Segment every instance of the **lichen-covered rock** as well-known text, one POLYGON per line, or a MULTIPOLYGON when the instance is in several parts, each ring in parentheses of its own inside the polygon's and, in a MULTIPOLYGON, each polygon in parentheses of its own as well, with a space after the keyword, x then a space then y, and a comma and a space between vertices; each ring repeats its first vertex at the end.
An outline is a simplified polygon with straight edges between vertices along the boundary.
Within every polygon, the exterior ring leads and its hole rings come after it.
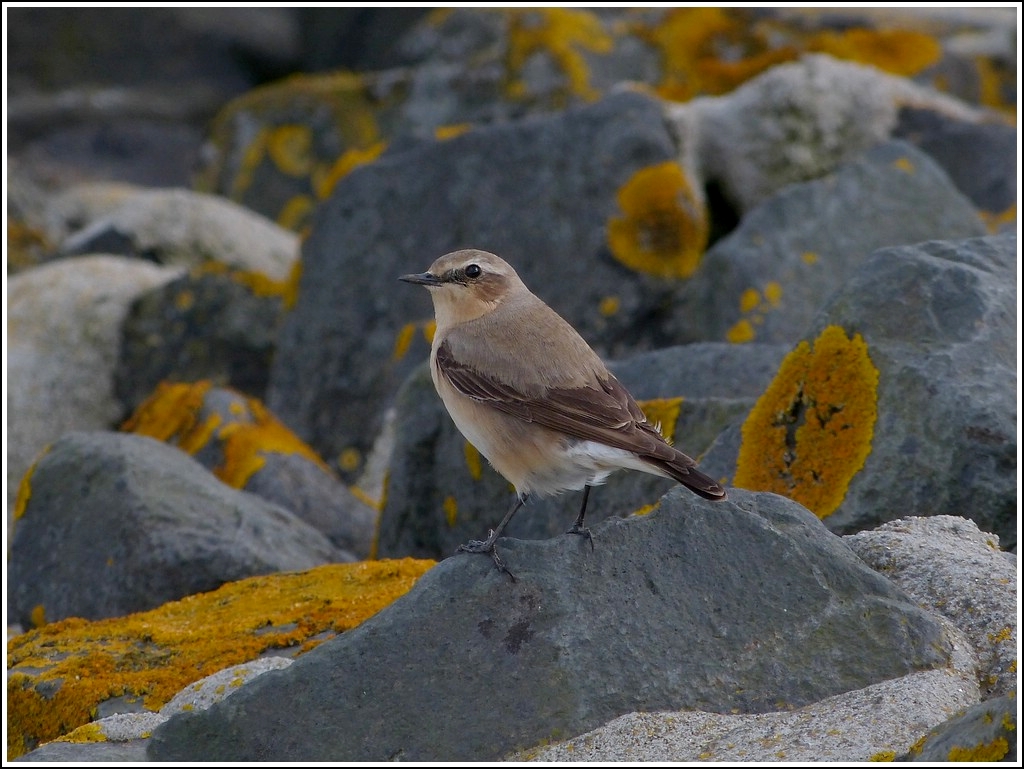
POLYGON ((232 487, 253 493, 292 512, 300 519, 323 533, 341 550, 362 558, 370 556, 377 518, 376 507, 354 496, 325 462, 258 401, 228 388, 214 387, 210 380, 191 383, 163 383, 123 426, 124 430, 168 442, 193 456, 222 481, 232 487))
POLYGON ((1017 688, 1017 558, 999 549, 998 537, 980 531, 973 521, 960 517, 937 515, 901 519, 884 524, 876 529, 848 536, 843 540, 870 566, 890 579, 922 606, 949 619, 965 634, 977 654, 979 662, 978 678, 982 693, 988 698, 1011 694, 1017 688))
POLYGON ((1016 762, 1017 758, 1019 705, 1015 694, 1008 695, 978 703, 954 717, 932 729, 922 740, 897 760, 904 761, 926 762, 934 764, 948 762, 1016 762))
POLYGON ((8 334, 6 342, 7 377, 6 386, 8 424, 6 436, 8 522, 18 485, 40 450, 70 430, 111 429, 123 416, 123 408, 115 393, 114 376, 120 345, 121 325, 134 298, 180 275, 178 268, 160 267, 139 260, 108 256, 92 256, 60 260, 13 276, 8 283, 8 334))
POLYGON ((710 503, 678 488, 666 495, 651 515, 609 519, 594 527, 594 550, 580 537, 566 536, 540 542, 500 538, 497 549, 517 579, 514 583, 485 556, 460 554, 436 566, 405 596, 355 630, 300 657, 285 670, 268 673, 204 713, 176 716, 154 732, 149 753, 156 760, 378 760, 491 760, 551 738, 579 734, 627 712, 681 709, 755 713, 802 705, 914 671, 949 666, 951 647, 940 626, 858 558, 807 511, 781 496, 735 491, 727 502, 710 503))
POLYGON ((677 339, 688 341, 711 341, 791 343, 799 339, 830 295, 842 287, 876 249, 934 239, 959 239, 983 235, 987 232, 975 209, 932 159, 905 142, 888 142, 863 153, 822 178, 789 187, 772 196, 744 216, 737 228, 705 253, 700 271, 680 286, 666 324, 677 339))
POLYGON ((132 305, 123 325, 122 342, 115 378, 117 394, 129 411, 135 410, 162 381, 191 382, 207 379, 258 398, 264 397, 287 285, 252 272, 214 271, 207 268, 196 270, 139 297, 132 305))
MULTIPOLYGON (((507 258, 528 284, 603 352, 613 355, 650 347, 660 338, 658 324, 645 321, 664 310, 667 283, 609 257, 609 222, 630 218, 616 196, 640 171, 675 161, 676 146, 657 101, 636 93, 624 93, 561 115, 472 130, 445 142, 423 144, 385 157, 346 176, 321 208, 304 246, 297 304, 283 324, 271 374, 267 405, 324 456, 353 455, 357 471, 379 428, 380 416, 409 372, 426 358, 432 314, 428 296, 396 281, 398 275, 422 270, 439 255, 459 247, 479 246, 507 258)), ((682 237, 688 216, 704 217, 702 207, 687 208, 679 198, 661 199, 658 177, 641 183, 648 218, 631 230, 634 251, 648 245, 653 265, 681 265, 698 257, 702 244, 682 237)))
MULTIPOLYGON (((264 654, 295 656, 359 624, 407 591, 434 562, 403 560, 320 566, 305 572, 251 578, 131 616, 89 622, 76 618, 53 623, 11 639, 8 645, 8 759, 16 757, 39 744, 62 736, 75 741, 128 739, 124 750, 137 749, 135 739, 145 736, 138 728, 178 713, 205 707, 227 695, 254 676, 287 665, 291 659, 261 658, 264 654)), ((30 759, 78 757, 82 760, 104 760, 105 750, 69 752, 68 743, 51 743, 30 755, 30 759)))
MULTIPOLYGON (((396 444, 392 453, 378 539, 378 553, 390 556, 416 555, 437 558, 452 554, 461 543, 482 537, 497 524, 513 500, 512 488, 458 431, 437 395, 426 366, 411 375, 397 397, 396 444)), ((737 346, 724 343, 675 347, 641 354, 610 365, 613 372, 640 402, 648 416, 682 450, 697 458, 727 424, 743 418, 774 372, 786 349, 782 346, 762 345, 737 346)), ((587 521, 595 523, 610 515, 649 510, 665 492, 676 485, 674 481, 637 472, 615 473, 589 496, 587 521)), ((582 495, 570 492, 556 497, 530 500, 518 511, 506 531, 509 536, 528 539, 544 539, 562 534, 570 527, 579 510, 582 495)))
MULTIPOLYGON (((830 529, 847 534, 907 515, 965 515, 999 538, 1004 548, 1014 548, 1017 542, 1016 389, 1016 237, 1005 235, 961 241, 936 241, 878 251, 831 298, 744 423, 733 483, 741 486, 775 491, 798 499, 823 518, 830 529)), ((705 470, 729 476, 727 457, 711 448, 705 470)))
POLYGON ((39 459, 21 487, 8 564, 9 613, 26 628, 67 617, 102 618, 140 611, 241 578, 277 571, 303 569, 349 557, 324 536, 288 511, 251 494, 230 489, 183 452, 147 437, 114 433, 67 433, 39 459))

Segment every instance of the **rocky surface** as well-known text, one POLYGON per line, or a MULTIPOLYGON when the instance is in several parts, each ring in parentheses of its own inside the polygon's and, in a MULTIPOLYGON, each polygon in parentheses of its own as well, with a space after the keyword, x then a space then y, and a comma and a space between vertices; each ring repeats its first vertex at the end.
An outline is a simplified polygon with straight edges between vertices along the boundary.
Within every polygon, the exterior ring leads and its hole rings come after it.
MULTIPOLYGON (((1016 453, 1016 9, 517 8, 481 9, 16 9, 8 14, 8 509, 17 508, 7 568, 11 617, 26 626, 75 612, 123 613, 254 573, 379 554, 442 556, 493 526, 511 501, 508 487, 454 429, 422 371, 433 329, 428 297, 395 281, 455 247, 479 246, 508 258, 533 290, 580 329, 677 444, 728 485, 734 501, 712 516, 668 481, 622 472, 591 496, 595 550, 561 534, 577 514, 578 494, 540 501, 520 511, 499 548, 520 579, 513 584, 485 558, 454 557, 423 579, 420 589, 357 629, 334 619, 368 603, 369 585, 344 581, 343 597, 297 586, 324 624, 281 620, 306 648, 342 632, 289 667, 260 677, 202 716, 176 716, 150 736, 159 706, 196 677, 253 657, 181 657, 180 644, 206 641, 215 628, 159 646, 175 619, 60 620, 10 639, 8 703, 18 714, 8 759, 51 739, 26 759, 107 760, 179 755, 197 745, 242 756, 264 745, 293 757, 347 758, 358 718, 383 712, 365 731, 377 757, 454 759, 486 744, 489 757, 615 760, 764 760, 1013 759, 1016 728, 1016 453), (853 573, 894 602, 864 615, 831 604, 827 655, 808 645, 820 588, 853 573), (166 387, 212 393, 196 410, 166 409, 150 422, 170 446, 108 431, 166 387), (776 498, 735 487, 780 492, 805 506, 785 527, 733 503, 776 498), (131 701, 155 681, 151 665, 170 660, 190 669, 165 681, 160 704, 131 701), (705 569, 691 539, 646 535, 677 519, 716 557, 705 569), (484 735, 471 718, 505 706, 503 726, 484 735), (55 672, 96 655, 115 673, 55 672), (136 630, 116 643, 103 623, 124 620, 136 630), (495 688, 482 673, 505 664, 517 664, 495 688), (850 651, 861 638, 889 639, 867 655, 850 651), (543 575, 543 602, 531 604, 529 586, 543 575), (360 674, 372 695, 345 696, 360 674), (872 622, 898 610, 911 624, 872 622)), ((271 593, 258 600, 246 633, 264 634, 271 593)), ((229 601, 202 610, 232 628, 239 608, 229 601)), ((268 576, 278 597, 293 596, 276 583, 316 571, 268 576)), ((395 561, 343 565, 373 571, 395 561)))
POLYGON ((346 558, 326 537, 285 510, 254 495, 230 489, 181 451, 142 436, 97 432, 65 434, 37 463, 24 487, 25 501, 14 526, 8 569, 9 616, 27 627, 72 616, 90 618, 118 616, 147 609, 251 575, 306 568, 346 558))
POLYGON ((594 528, 595 550, 569 535, 540 542, 500 539, 499 550, 517 579, 514 583, 486 557, 464 554, 447 560, 424 576, 405 597, 352 632, 301 657, 286 671, 262 677, 240 693, 201 714, 174 718, 155 732, 150 752, 156 760, 218 759, 343 760, 487 760, 565 733, 579 733, 628 712, 686 708, 754 713, 801 705, 915 671, 949 666, 952 643, 939 624, 907 600, 892 584, 869 569, 803 508, 782 497, 736 491, 730 501, 710 504, 679 488, 663 498, 659 509, 650 515, 608 520, 594 528), (410 706, 410 699, 429 691, 430 707, 410 706), (336 688, 359 693, 354 697, 336 697, 336 688))

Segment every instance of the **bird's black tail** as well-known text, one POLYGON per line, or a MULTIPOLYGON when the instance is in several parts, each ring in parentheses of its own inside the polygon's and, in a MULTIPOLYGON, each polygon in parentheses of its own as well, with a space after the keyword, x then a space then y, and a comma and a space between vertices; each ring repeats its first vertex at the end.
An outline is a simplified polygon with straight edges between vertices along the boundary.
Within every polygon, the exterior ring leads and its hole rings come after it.
POLYGON ((672 460, 665 460, 657 458, 645 457, 646 461, 657 467, 668 476, 676 480, 703 498, 715 501, 727 500, 727 494, 724 488, 712 478, 696 469, 696 462, 688 456, 677 451, 677 457, 672 460))

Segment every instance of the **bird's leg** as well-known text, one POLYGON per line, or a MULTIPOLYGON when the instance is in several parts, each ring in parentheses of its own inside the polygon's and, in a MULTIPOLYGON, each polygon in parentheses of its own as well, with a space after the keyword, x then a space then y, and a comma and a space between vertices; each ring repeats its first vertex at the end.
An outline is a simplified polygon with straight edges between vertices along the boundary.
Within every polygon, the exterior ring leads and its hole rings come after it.
POLYGON ((517 494, 512 505, 496 529, 491 531, 485 541, 473 540, 459 546, 457 552, 482 553, 490 553, 498 569, 508 574, 513 581, 517 580, 497 554, 495 547, 495 543, 514 515, 526 500, 527 495, 520 496, 517 494))
POLYGON ((590 492, 592 487, 587 484, 584 489, 581 507, 577 518, 573 525, 567 532, 567 533, 585 536, 591 544, 592 550, 594 549, 593 538, 589 529, 583 526, 586 508, 590 492))

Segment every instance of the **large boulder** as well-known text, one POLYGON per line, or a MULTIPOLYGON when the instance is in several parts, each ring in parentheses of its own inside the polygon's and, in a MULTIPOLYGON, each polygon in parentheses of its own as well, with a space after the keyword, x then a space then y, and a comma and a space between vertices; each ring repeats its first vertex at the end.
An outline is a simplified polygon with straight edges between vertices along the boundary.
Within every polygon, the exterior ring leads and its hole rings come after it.
POLYGON ((10 615, 27 627, 71 616, 95 619, 137 612, 245 577, 285 570, 299 570, 346 558, 325 536, 284 509, 251 494, 230 489, 180 450, 146 437, 114 433, 94 432, 67 434, 39 459, 23 487, 10 548, 7 585, 10 615))
POLYGON ((491 760, 554 737, 578 734, 628 712, 682 708, 755 713, 802 705, 914 671, 948 666, 952 647, 942 628, 887 580, 871 570, 805 509, 781 496, 734 491, 729 501, 714 504, 677 489, 664 497, 658 510, 646 516, 609 519, 594 528, 595 550, 577 536, 537 542, 501 538, 498 548, 517 581, 497 570, 490 558, 464 554, 448 559, 427 573, 409 593, 356 629, 304 655, 286 670, 266 673, 235 695, 201 713, 179 715, 155 730, 149 756, 156 760, 491 760))

